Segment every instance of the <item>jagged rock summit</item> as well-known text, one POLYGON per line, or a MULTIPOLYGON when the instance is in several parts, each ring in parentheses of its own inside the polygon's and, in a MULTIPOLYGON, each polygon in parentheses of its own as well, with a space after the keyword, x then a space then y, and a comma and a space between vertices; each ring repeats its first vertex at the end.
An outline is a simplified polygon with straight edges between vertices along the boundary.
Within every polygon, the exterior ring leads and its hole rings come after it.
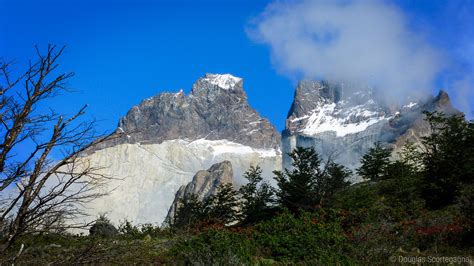
POLYGON ((107 213, 110 219, 117 223, 125 218, 137 223, 152 223, 161 224, 165 218, 176 193, 181 186, 190 182, 197 171, 208 168, 215 163, 226 161, 232 162, 233 178, 237 184, 243 183, 243 174, 251 165, 260 165, 265 175, 270 177, 273 170, 281 170, 280 135, 271 123, 249 106, 242 79, 228 74, 207 74, 194 83, 188 96, 182 90, 176 93, 162 93, 144 100, 136 106, 132 107, 124 117, 120 119, 118 127, 112 138, 88 151, 87 156, 93 166, 104 168, 102 173, 116 178, 109 186, 112 191, 109 195, 90 204, 87 209, 92 218, 101 213, 107 213))
POLYGON ((264 149, 279 148, 280 144, 280 135, 269 121, 261 116, 248 105, 247 96, 243 89, 243 79, 227 74, 207 74, 195 82, 189 95, 185 95, 182 90, 177 93, 161 93, 153 97, 144 100, 139 105, 135 106, 120 120, 117 130, 117 134, 121 133, 121 137, 115 138, 101 147, 109 147, 117 144, 128 143, 139 143, 143 144, 160 143, 167 140, 180 139, 198 140, 196 139, 217 140, 224 139, 247 146, 264 149))
POLYGON ((406 142, 419 142, 421 136, 429 134, 429 126, 424 120, 423 111, 441 111, 447 114, 460 113, 452 107, 446 92, 441 91, 438 96, 425 99, 413 99, 400 106, 388 103, 376 95, 372 88, 355 84, 349 84, 325 81, 301 81, 296 88, 295 97, 287 117, 285 129, 282 138, 283 166, 290 167, 290 158, 285 154, 298 146, 313 147, 325 158, 331 156, 334 160, 347 166, 352 169, 358 167, 360 159, 376 141, 391 146, 397 151, 406 142))

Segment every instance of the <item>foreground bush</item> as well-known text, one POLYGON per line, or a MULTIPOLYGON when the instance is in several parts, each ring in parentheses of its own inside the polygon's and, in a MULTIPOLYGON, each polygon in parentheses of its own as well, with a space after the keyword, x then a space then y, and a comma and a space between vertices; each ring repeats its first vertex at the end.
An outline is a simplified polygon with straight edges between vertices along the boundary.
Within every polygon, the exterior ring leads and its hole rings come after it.
POLYGON ((176 258, 185 263, 204 264, 229 264, 236 265, 252 263, 260 263, 273 261, 286 263, 301 262, 324 264, 342 262, 350 262, 349 258, 343 255, 347 240, 338 222, 327 222, 337 215, 324 212, 318 213, 302 213, 298 218, 286 211, 270 220, 258 224, 254 227, 242 228, 230 228, 210 229, 190 238, 183 238, 170 252, 170 256, 176 258))
POLYGON ((342 256, 347 240, 336 216, 335 212, 329 213, 321 211, 314 213, 302 213, 298 218, 286 212, 266 222, 260 224, 256 227, 253 235, 254 240, 263 256, 272 258, 278 261, 287 262, 310 261, 324 264, 348 261, 348 257, 342 256))
POLYGON ((188 238, 187 237, 180 239, 176 245, 171 249, 168 256, 173 259, 187 264, 202 265, 237 265, 248 264, 252 261, 252 257, 255 253, 255 248, 251 242, 251 240, 244 234, 240 234, 223 228, 221 229, 210 229, 194 237, 188 238))

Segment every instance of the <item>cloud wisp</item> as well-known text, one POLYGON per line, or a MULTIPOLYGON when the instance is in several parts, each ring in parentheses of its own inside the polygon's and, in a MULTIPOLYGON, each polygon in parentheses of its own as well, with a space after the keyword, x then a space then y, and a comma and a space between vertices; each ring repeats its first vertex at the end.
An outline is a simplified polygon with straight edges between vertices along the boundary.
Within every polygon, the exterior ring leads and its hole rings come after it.
POLYGON ((431 92, 435 78, 447 65, 442 53, 430 45, 421 34, 414 32, 408 27, 406 18, 400 9, 383 1, 372 1, 304 0, 277 2, 269 5, 251 24, 248 29, 249 36, 255 41, 269 45, 272 53, 272 58, 278 70, 289 76, 316 79, 325 79, 363 83, 373 86, 389 99, 400 100, 408 96, 421 97, 425 94, 431 92))

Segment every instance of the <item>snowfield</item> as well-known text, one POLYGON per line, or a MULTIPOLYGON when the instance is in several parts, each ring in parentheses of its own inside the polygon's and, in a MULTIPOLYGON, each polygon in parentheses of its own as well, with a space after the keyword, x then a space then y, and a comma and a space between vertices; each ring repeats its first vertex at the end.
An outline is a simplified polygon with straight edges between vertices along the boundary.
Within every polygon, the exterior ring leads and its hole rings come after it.
POLYGON ((343 137, 347 135, 364 131, 370 126, 384 120, 388 119, 387 117, 377 112, 366 109, 364 105, 359 105, 344 109, 342 108, 341 104, 337 105, 336 103, 326 103, 319 106, 319 107, 312 111, 310 115, 295 119, 292 121, 297 121, 307 119, 306 125, 300 132, 306 135, 313 136, 321 133, 330 131, 335 132, 337 137, 343 137))

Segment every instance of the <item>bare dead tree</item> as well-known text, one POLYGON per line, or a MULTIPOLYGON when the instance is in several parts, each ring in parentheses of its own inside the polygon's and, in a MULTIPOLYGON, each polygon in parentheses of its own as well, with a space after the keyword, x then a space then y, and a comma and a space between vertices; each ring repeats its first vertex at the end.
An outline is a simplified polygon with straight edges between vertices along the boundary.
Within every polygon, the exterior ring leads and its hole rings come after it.
POLYGON ((104 195, 104 186, 111 177, 101 174, 101 167, 95 167, 83 156, 84 152, 93 145, 103 142, 107 137, 98 138, 94 131, 94 121, 85 121, 83 117, 87 105, 70 117, 59 115, 50 108, 47 112, 42 111, 51 98, 62 92, 67 91, 67 82, 74 73, 58 73, 58 60, 64 49, 49 45, 45 53, 41 53, 36 47, 37 61, 30 63, 26 72, 13 79, 10 70, 12 63, 0 63, 0 209, 0 221, 4 234, 0 248, 4 253, 21 235, 52 230, 62 230, 84 226, 73 222, 78 216, 83 215, 84 204, 104 195), (58 152, 62 154, 59 160, 50 158, 58 152), (29 151, 25 154, 24 147, 30 147, 29 151), (16 152, 21 144, 22 152, 16 152))

